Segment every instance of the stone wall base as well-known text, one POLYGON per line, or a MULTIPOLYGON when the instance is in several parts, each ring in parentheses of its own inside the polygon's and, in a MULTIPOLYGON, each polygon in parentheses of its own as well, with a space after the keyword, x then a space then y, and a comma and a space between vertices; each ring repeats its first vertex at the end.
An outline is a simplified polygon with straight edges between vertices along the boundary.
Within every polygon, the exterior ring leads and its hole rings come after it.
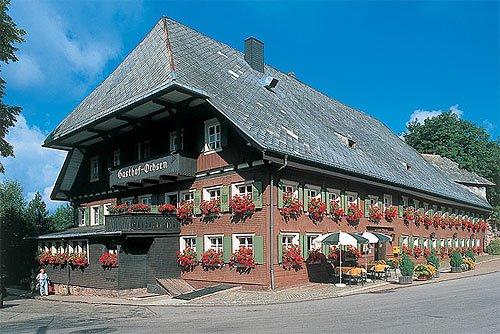
MULTIPOLYGON (((70 295, 92 296, 113 297, 130 297, 138 295, 147 293, 147 289, 145 288, 130 289, 124 290, 114 290, 93 288, 70 285, 70 295)), ((55 283, 54 286, 55 294, 61 295, 65 295, 67 291, 65 284, 61 284, 55 283)))

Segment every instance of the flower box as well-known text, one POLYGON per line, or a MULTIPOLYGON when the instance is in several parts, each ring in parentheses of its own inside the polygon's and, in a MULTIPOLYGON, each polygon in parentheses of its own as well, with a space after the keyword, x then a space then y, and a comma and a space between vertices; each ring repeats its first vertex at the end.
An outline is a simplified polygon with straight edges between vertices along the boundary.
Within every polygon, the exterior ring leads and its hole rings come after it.
POLYGON ((373 223, 377 224, 382 220, 383 216, 382 210, 381 210, 379 206, 375 205, 370 205, 369 208, 369 220, 373 223))
POLYGON ((308 207, 308 214, 310 219, 314 222, 321 222, 326 214, 326 203, 325 203, 318 198, 313 198, 309 200, 308 207))
POLYGON ((182 271, 193 271, 194 269, 199 263, 197 259, 197 254, 192 248, 188 247, 181 251, 183 252, 177 251, 177 261, 182 271))
POLYGON ((221 214, 220 201, 219 199, 212 199, 208 201, 204 200, 203 200, 200 205, 200 209, 202 214, 205 218, 209 218, 209 219, 218 217, 221 214))
POLYGON ((129 207, 127 204, 123 203, 124 204, 115 205, 110 207, 109 209, 109 213, 112 214, 120 214, 125 213, 129 211, 129 207))
POLYGON ((201 261, 200 261, 202 266, 204 270, 208 271, 209 270, 213 270, 222 268, 224 263, 223 258, 223 254, 222 252, 211 249, 209 249, 202 254, 201 261))
POLYGON ((253 202, 251 195, 243 196, 238 195, 234 195, 229 203, 230 208, 233 215, 235 217, 239 220, 244 220, 249 217, 252 216, 256 208, 253 202))
POLYGON ((147 213, 151 211, 151 209, 150 205, 145 204, 141 203, 135 203, 137 204, 132 204, 129 209, 129 212, 134 213, 147 213))
POLYGON ((292 194, 294 193, 285 192, 283 195, 283 206, 279 210, 285 221, 287 221, 291 219, 295 219, 299 218, 302 213, 303 209, 303 206, 301 202, 292 194))
POLYGON ((162 214, 173 214, 177 212, 177 208, 175 205, 167 203, 168 204, 163 204, 158 207, 158 212, 162 214))
POLYGON ((405 208, 405 209, 403 212, 403 219, 406 224, 408 224, 414 221, 415 217, 415 212, 414 208, 410 206, 410 207, 405 208))
POLYGON ((339 203, 337 202, 339 201, 332 200, 330 203, 330 210, 332 219, 337 223, 339 223, 345 214, 344 210, 341 208, 339 203))
POLYGON ((392 206, 392 205, 385 209, 384 216, 386 221, 388 222, 392 222, 398 215, 398 210, 396 206, 392 206))
POLYGON ((117 254, 110 253, 108 252, 104 252, 99 258, 99 262, 101 263, 102 267, 107 268, 117 268, 118 266, 118 258, 117 254))
POLYGON ((360 209, 356 203, 351 203, 348 208, 346 216, 346 219, 349 224, 353 226, 357 226, 358 225, 360 220, 363 216, 363 212, 360 209))
POLYGON ((233 253, 231 257, 229 262, 229 266, 231 269, 235 268, 239 272, 248 272, 255 267, 255 261, 253 255, 253 250, 250 248, 241 247, 233 253))
POLYGON ((177 218, 181 224, 188 224, 192 222, 193 216, 193 209, 194 207, 192 202, 190 201, 182 201, 177 211, 177 218))
POLYGON ((304 259, 301 254, 301 250, 298 245, 292 245, 287 247, 283 247, 282 260, 282 267, 286 270, 293 270, 297 271, 301 269, 304 262, 304 259))

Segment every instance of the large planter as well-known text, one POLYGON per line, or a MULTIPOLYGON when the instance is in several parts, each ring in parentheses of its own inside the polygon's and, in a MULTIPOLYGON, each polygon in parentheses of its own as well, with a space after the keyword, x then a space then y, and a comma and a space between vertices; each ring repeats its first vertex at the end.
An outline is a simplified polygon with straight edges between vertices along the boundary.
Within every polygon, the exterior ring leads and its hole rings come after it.
POLYGON ((411 284, 413 281, 413 277, 411 276, 399 276, 399 284, 411 284))
POLYGON ((462 268, 460 267, 451 267, 451 273, 458 273, 462 272, 462 268))

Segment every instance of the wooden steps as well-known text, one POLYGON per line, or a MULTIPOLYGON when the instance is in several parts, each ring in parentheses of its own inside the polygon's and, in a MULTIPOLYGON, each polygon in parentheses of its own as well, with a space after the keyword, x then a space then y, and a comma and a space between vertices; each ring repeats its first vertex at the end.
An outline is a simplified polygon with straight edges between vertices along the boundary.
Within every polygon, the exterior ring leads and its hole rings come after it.
POLYGON ((177 278, 156 278, 156 280, 157 284, 167 291, 168 294, 172 296, 176 296, 192 292, 194 291, 194 288, 185 281, 183 279, 177 278))

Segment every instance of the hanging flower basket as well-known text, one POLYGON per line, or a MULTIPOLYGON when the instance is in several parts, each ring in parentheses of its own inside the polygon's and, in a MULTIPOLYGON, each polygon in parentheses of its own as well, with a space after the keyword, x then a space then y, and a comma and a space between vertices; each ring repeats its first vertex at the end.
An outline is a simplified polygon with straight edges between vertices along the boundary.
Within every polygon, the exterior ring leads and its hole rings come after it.
POLYGON ((114 215, 119 214, 127 213, 129 210, 129 208, 127 204, 124 203, 122 204, 112 206, 108 209, 109 213, 114 215))
POLYGON ((308 207, 308 214, 310 219, 314 222, 321 222, 326 214, 326 203, 325 203, 318 198, 313 198, 309 200, 308 207))
POLYGON ((245 196, 243 195, 234 195, 230 201, 229 206, 230 204, 231 211, 234 217, 235 217, 239 220, 244 220, 249 217, 252 216, 255 211, 255 205, 250 195, 245 196))
POLYGON ((176 213, 177 209, 177 208, 175 205, 167 203, 168 204, 163 204, 158 207, 158 212, 162 214, 172 214, 176 213))
POLYGON ((86 254, 82 253, 77 253, 79 254, 73 254, 69 256, 68 262, 71 266, 72 268, 77 269, 82 269, 88 266, 89 264, 86 254))
POLYGON ((427 229, 432 225, 433 221, 433 220, 429 213, 425 213, 424 216, 423 224, 426 229, 427 227, 427 229))
POLYGON ((204 200, 203 200, 200 205, 200 209, 203 216, 209 218, 213 218, 217 217, 221 214, 220 201, 219 199, 212 199, 208 201, 204 200))
POLYGON ((415 246, 413 249, 413 255, 415 258, 419 258, 422 254, 422 248, 418 246, 415 246))
POLYGON ((298 245, 291 245, 287 247, 283 247, 282 260, 282 267, 286 270, 293 270, 297 271, 301 269, 304 262, 304 259, 301 254, 301 250, 298 245))
POLYGON ((99 257, 99 261, 104 268, 117 268, 118 266, 118 258, 117 254, 110 253, 106 251, 99 257))
POLYGON ((339 201, 332 200, 330 203, 330 210, 332 219, 337 223, 339 223, 345 214, 344 210, 341 208, 339 203, 337 202, 339 201))
POLYGON ((369 218, 370 222, 377 224, 382 220, 383 216, 382 210, 381 210, 379 206, 375 205, 370 205, 369 210, 369 218))
POLYGON ((129 212, 134 213, 148 213, 152 210, 151 209, 150 205, 145 204, 141 203, 135 203, 137 204, 132 204, 130 207, 129 212))
POLYGON ((233 253, 231 257, 229 262, 229 266, 231 269, 235 269, 240 272, 249 272, 250 270, 255 268, 255 261, 253 255, 253 250, 250 248, 241 247, 233 253))
POLYGON ((204 270, 214 270, 220 268, 222 268, 224 263, 223 258, 223 253, 220 251, 216 251, 212 249, 208 250, 202 254, 201 260, 201 264, 204 270))
POLYGON ((283 207, 279 209, 279 210, 286 222, 290 219, 297 219, 301 215, 303 210, 303 206, 301 202, 292 194, 294 193, 285 192, 283 195, 283 207))
POLYGON ((421 226, 419 225, 423 224, 425 218, 425 214, 422 209, 420 209, 415 211, 414 222, 414 224, 417 226, 421 226))
POLYGON ((358 225, 360 220, 363 216, 363 212, 360 209, 357 204, 353 203, 351 203, 348 208, 347 212, 346 217, 347 222, 351 225, 354 226, 358 225))
POLYGON ((398 209, 396 206, 392 206, 392 205, 386 208, 384 213, 385 219, 388 222, 392 222, 398 215, 398 209))
POLYGON ((190 201, 182 201, 177 211, 177 219, 183 224, 187 224, 192 222, 193 216, 193 203, 190 201))
POLYGON ((406 224, 408 224, 414 221, 415 217, 415 211, 413 207, 411 206, 406 208, 405 208, 403 212, 403 219, 406 224))
POLYGON ((440 226, 441 222, 445 219, 441 213, 438 212, 434 214, 432 218, 432 223, 435 229, 436 229, 440 226))
POLYGON ((429 247, 424 247, 423 250, 423 254, 425 258, 429 257, 431 255, 431 251, 430 251, 429 247))
POLYGON ((197 259, 197 254, 192 248, 188 247, 181 251, 183 252, 177 251, 177 261, 182 271, 186 272, 191 271, 195 270, 194 269, 199 263, 197 259))

